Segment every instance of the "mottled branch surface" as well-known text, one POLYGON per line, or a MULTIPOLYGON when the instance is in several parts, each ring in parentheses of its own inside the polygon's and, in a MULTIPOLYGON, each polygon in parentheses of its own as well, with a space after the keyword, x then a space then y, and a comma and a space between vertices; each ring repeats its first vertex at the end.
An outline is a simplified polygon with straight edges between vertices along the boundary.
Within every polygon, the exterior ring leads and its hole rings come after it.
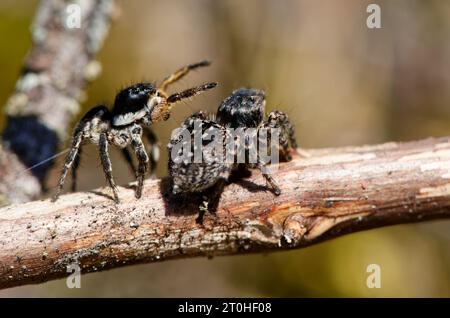
POLYGON ((299 248, 347 233, 387 225, 450 217, 450 137, 403 143, 390 143, 373 146, 301 151, 302 156, 296 155, 292 162, 282 164, 274 174, 283 192, 278 198, 268 191, 260 174, 255 170, 252 177, 227 186, 215 214, 205 214, 202 225, 196 222, 201 198, 191 197, 187 200, 177 200, 169 195, 169 184, 167 180, 148 180, 141 200, 135 200, 132 188, 120 188, 121 203, 117 205, 108 197, 108 188, 88 193, 74 193, 63 196, 55 203, 45 200, 10 206, 0 209, 0 287, 8 287, 31 283, 37 283, 65 276, 68 265, 76 261, 81 267, 83 273, 98 271, 126 265, 185 257, 221 255, 299 248))
POLYGON ((21 75, 17 82, 15 91, 6 103, 7 124, 2 134, 0 145, 0 205, 28 201, 39 196, 48 171, 52 165, 52 159, 30 170, 25 170, 53 156, 58 152, 59 143, 65 139, 70 122, 79 110, 79 101, 83 99, 86 83, 94 78, 100 70, 100 65, 94 59, 107 33, 113 11, 113 0, 89 0, 78 2, 81 21, 78 29, 69 16, 74 11, 67 7, 72 3, 61 0, 43 0, 38 8, 32 28, 32 45, 23 67, 21 75))

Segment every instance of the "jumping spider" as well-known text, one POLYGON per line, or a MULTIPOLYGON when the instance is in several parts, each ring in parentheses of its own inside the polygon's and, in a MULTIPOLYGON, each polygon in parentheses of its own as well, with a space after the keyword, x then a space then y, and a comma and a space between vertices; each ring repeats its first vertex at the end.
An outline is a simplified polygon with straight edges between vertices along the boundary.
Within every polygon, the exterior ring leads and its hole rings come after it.
MULTIPOLYGON (((56 201, 63 187, 68 171, 72 168, 73 178, 72 188, 76 187, 76 174, 79 164, 82 142, 87 139, 98 145, 101 161, 106 178, 113 192, 114 200, 119 202, 116 185, 113 178, 111 163, 108 152, 108 145, 112 144, 122 149, 124 155, 130 165, 134 168, 131 160, 131 156, 127 149, 130 144, 133 149, 138 160, 138 166, 135 171, 138 184, 135 193, 136 199, 141 197, 144 178, 150 160, 145 150, 142 138, 144 127, 169 118, 171 110, 173 104, 215 87, 217 83, 208 83, 179 92, 168 96, 165 91, 168 86, 188 74, 191 70, 210 65, 206 61, 183 67, 164 79, 159 86, 149 83, 137 83, 122 90, 116 95, 114 104, 111 111, 104 105, 99 105, 93 108, 84 115, 74 130, 71 149, 65 160, 57 190, 53 198, 56 201)), ((146 135, 150 142, 155 142, 153 131, 146 127, 146 135)))
MULTIPOLYGON (((279 128, 279 142, 275 147, 283 160, 291 160, 290 150, 297 147, 294 128, 285 113, 278 111, 272 111, 264 122, 265 102, 265 93, 261 90, 241 88, 235 91, 220 104, 215 119, 208 119, 206 114, 202 112, 195 113, 186 119, 181 126, 172 132, 171 140, 167 147, 169 154, 169 172, 171 177, 173 194, 207 193, 200 211, 203 212, 211 208, 215 210, 222 190, 232 174, 241 168, 258 168, 261 172, 275 195, 279 195, 281 191, 276 182, 264 169, 267 163, 262 160, 258 154, 256 158, 256 163, 250 163, 248 155, 251 147, 256 146, 248 141, 247 136, 243 138, 231 133, 232 128, 254 128, 259 137, 262 128, 279 128), (238 163, 234 160, 221 160, 229 154, 236 159, 236 148, 227 147, 232 139, 238 147, 243 144, 245 151, 245 163, 238 163), (201 152, 202 156, 200 161, 193 160, 194 154, 199 145, 195 143, 195 135, 201 136, 201 152), (219 147, 213 145, 215 141, 219 141, 219 147), (184 138, 187 134, 191 138, 184 138)), ((268 141, 268 134, 264 138, 268 141)))

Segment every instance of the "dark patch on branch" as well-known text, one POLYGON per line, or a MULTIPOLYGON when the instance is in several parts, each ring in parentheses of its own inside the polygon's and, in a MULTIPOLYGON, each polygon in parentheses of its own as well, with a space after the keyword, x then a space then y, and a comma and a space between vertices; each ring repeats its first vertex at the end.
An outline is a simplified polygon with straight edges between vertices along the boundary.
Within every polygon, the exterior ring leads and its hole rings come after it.
MULTIPOLYGON (((14 152, 26 167, 31 167, 46 160, 55 155, 58 150, 59 140, 56 132, 40 122, 37 116, 29 115, 31 116, 24 116, 8 117, 8 124, 5 129, 2 136, 4 145, 10 150, 14 152)), ((37 179, 43 184, 47 173, 47 172, 53 165, 53 161, 48 161, 30 170, 37 179)))

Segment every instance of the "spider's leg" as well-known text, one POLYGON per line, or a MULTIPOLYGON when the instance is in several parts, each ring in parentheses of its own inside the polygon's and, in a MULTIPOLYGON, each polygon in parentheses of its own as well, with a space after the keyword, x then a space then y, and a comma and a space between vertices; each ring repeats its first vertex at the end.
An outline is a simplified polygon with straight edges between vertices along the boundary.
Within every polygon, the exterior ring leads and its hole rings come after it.
POLYGON ((297 142, 295 136, 295 128, 291 123, 288 117, 284 112, 278 111, 274 111, 269 114, 267 121, 263 124, 265 128, 271 128, 280 129, 279 140, 279 146, 281 154, 285 160, 290 161, 292 158, 290 153, 291 149, 297 149, 297 142))
POLYGON ((52 199, 53 203, 57 200, 61 192, 68 172, 74 163, 77 159, 78 152, 82 142, 83 137, 83 133, 84 123, 80 123, 76 128, 74 132, 71 148, 68 154, 65 159, 65 161, 60 177, 57 187, 57 189, 52 199))
POLYGON ((204 199, 202 203, 199 207, 199 214, 196 220, 197 224, 203 224, 204 213, 208 212, 214 214, 216 213, 220 200, 222 194, 224 190, 226 183, 226 179, 220 178, 217 182, 211 189, 209 189, 204 193, 203 198, 204 199))
POLYGON ((257 162, 256 166, 261 172, 263 176, 268 183, 271 187, 273 192, 275 195, 279 195, 281 194, 281 190, 276 182, 272 177, 270 174, 264 172, 264 170, 265 166, 267 165, 261 162, 257 162))
POLYGON ((169 119, 171 111, 173 104, 185 99, 192 97, 200 93, 213 88, 217 86, 217 82, 211 82, 202 85, 185 90, 181 92, 170 95, 166 100, 166 101, 158 105, 158 107, 154 107, 151 113, 151 117, 148 123, 152 123, 160 121, 169 119))
POLYGON ((217 86, 217 82, 211 82, 205 84, 188 89, 185 90, 181 92, 170 95, 167 99, 167 103, 172 104, 188 98, 192 97, 202 92, 213 88, 217 86))
POLYGON ((159 146, 157 138, 155 134, 152 129, 146 126, 144 126, 144 132, 145 136, 148 141, 149 145, 149 169, 151 177, 154 178, 156 170, 157 162, 159 158, 159 146))
POLYGON ((176 71, 164 79, 160 85, 159 84, 159 89, 163 90, 164 91, 167 87, 169 85, 179 80, 183 77, 187 75, 190 71, 198 68, 201 67, 209 66, 211 62, 207 61, 203 61, 198 63, 188 65, 181 68, 176 71))
POLYGON ((117 191, 117 188, 113 178, 112 171, 112 167, 108 151, 108 143, 107 136, 105 133, 101 133, 99 139, 99 147, 100 157, 104 172, 107 180, 109 184, 112 189, 115 202, 118 203, 120 202, 117 191))
POLYGON ((147 170, 147 167, 149 160, 147 153, 146 153, 144 145, 141 138, 141 129, 133 129, 131 137, 132 139, 132 147, 134 148, 138 161, 137 177, 138 185, 135 194, 136 198, 140 198, 142 194, 142 191, 145 174, 147 170))
POLYGON ((210 197, 209 202, 209 211, 213 213, 215 213, 218 207, 222 192, 223 192, 226 184, 226 180, 222 178, 217 181, 217 182, 212 189, 212 191, 209 197, 210 197))
POLYGON ((121 151, 124 158, 128 164, 130 169, 135 176, 136 176, 137 172, 136 168, 132 160, 130 152, 128 148, 126 147, 121 149, 123 150, 121 151))
POLYGON ((72 180, 71 191, 74 192, 76 191, 77 185, 77 171, 79 167, 80 163, 81 156, 82 150, 82 145, 80 145, 78 149, 78 152, 75 157, 72 167, 72 180))

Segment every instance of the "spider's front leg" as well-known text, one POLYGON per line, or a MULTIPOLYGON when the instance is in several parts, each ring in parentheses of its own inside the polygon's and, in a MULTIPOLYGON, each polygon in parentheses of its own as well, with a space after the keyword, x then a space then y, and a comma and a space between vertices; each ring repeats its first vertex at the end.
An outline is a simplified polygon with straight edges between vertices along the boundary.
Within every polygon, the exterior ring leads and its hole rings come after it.
POLYGON ((211 63, 208 61, 201 61, 201 62, 188 65, 181 68, 176 71, 172 74, 165 78, 159 86, 159 89, 164 90, 171 84, 179 80, 185 76, 191 71, 200 67, 205 67, 210 65, 211 63))
POLYGON ((176 103, 184 99, 187 99, 199 94, 207 90, 209 90, 217 86, 217 82, 210 82, 212 83, 208 83, 194 87, 190 88, 178 93, 175 93, 171 95, 167 98, 167 103, 170 104, 176 103))
POLYGON ((138 183, 135 195, 137 199, 140 198, 142 194, 142 191, 145 174, 147 170, 149 159, 143 143, 141 138, 142 134, 142 128, 137 125, 131 129, 131 144, 135 151, 136 155, 138 159, 137 179, 138 183))

